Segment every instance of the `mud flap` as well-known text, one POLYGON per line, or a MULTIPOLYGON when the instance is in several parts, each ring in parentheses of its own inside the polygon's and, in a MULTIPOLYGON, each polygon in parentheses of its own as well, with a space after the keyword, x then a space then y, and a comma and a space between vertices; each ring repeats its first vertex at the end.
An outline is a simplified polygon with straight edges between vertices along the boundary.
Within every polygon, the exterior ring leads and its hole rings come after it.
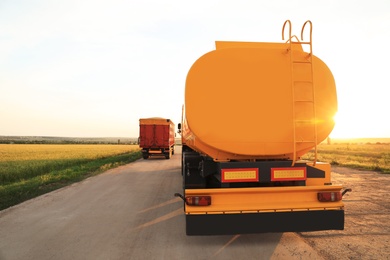
POLYGON ((224 235, 245 234, 256 233, 279 232, 301 232, 327 230, 344 230, 344 210, 320 210, 318 211, 304 211, 282 212, 253 213, 237 214, 202 214, 186 215, 186 231, 187 235, 224 235))

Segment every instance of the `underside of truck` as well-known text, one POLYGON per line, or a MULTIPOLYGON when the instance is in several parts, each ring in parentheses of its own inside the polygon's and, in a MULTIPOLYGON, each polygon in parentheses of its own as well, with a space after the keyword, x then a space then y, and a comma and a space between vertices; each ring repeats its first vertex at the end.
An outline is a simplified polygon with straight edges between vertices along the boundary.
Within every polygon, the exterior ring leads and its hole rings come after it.
POLYGON ((149 148, 144 148, 141 150, 142 152, 143 159, 147 159, 152 156, 154 157, 157 156, 163 156, 167 159, 170 159, 174 153, 174 146, 170 146, 172 147, 160 148, 153 148, 155 147, 149 148))
POLYGON ((318 163, 314 165, 308 162, 298 161, 292 166, 292 160, 259 160, 218 162, 183 145, 182 160, 182 170, 184 195, 178 195, 185 201, 186 227, 186 235, 220 235, 271 232, 296 232, 326 230, 344 230, 344 206, 342 202, 342 185, 333 185, 330 181, 330 165, 325 163, 318 163))

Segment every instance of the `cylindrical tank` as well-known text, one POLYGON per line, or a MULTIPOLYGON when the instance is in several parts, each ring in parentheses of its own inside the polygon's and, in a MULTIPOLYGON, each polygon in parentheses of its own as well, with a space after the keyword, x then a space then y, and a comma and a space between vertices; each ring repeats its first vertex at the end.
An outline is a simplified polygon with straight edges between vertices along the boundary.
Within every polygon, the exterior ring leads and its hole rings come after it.
POLYGON ((295 148, 296 156, 301 156, 326 138, 331 132, 334 126, 333 118, 337 110, 337 101, 335 84, 333 76, 326 64, 314 55, 311 60, 299 44, 288 52, 288 43, 255 43, 217 42, 217 49, 202 56, 193 64, 187 75, 185 93, 185 106, 183 120, 182 138, 184 143, 193 149, 220 161, 235 160, 274 158, 292 159, 295 148))

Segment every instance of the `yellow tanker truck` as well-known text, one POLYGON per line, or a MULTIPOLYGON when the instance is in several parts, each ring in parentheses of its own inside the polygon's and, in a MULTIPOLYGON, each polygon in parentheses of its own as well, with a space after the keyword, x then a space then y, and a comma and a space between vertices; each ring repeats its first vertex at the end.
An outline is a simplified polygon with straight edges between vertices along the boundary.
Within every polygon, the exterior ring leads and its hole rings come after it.
POLYGON ((311 161, 301 161, 301 156, 313 149, 317 153, 317 145, 329 136, 334 126, 333 118, 337 110, 337 98, 334 78, 326 64, 312 53, 312 23, 308 20, 303 26, 301 32, 301 42, 296 35, 291 35, 291 23, 288 19, 282 27, 282 43, 264 42, 238 42, 216 41, 216 49, 201 56, 191 67, 186 78, 185 97, 182 120, 179 126, 183 144, 182 157, 182 170, 184 194, 176 193, 184 202, 187 235, 215 235, 272 232, 291 232, 325 230, 344 230, 344 205, 342 201, 343 187, 331 183, 331 166, 327 163, 317 162, 317 155, 311 161), (304 41, 304 35, 310 39, 304 41))

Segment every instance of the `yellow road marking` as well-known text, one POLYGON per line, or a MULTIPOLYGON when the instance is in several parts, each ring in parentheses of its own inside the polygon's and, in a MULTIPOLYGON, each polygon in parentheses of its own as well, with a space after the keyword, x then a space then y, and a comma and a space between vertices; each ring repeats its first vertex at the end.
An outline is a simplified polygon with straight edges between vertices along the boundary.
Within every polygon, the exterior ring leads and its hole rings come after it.
POLYGON ((183 200, 177 197, 175 198, 162 203, 148 208, 138 212, 138 214, 147 212, 148 211, 155 209, 171 204, 181 201, 183 200))
POLYGON ((228 246, 242 235, 236 235, 230 239, 225 245, 216 252, 213 256, 214 257, 218 255, 220 253, 228 246))
POLYGON ((182 208, 181 208, 172 212, 148 222, 138 226, 134 229, 139 229, 151 226, 152 225, 157 224, 163 221, 165 221, 172 218, 177 216, 180 215, 184 214, 184 212, 182 208))

